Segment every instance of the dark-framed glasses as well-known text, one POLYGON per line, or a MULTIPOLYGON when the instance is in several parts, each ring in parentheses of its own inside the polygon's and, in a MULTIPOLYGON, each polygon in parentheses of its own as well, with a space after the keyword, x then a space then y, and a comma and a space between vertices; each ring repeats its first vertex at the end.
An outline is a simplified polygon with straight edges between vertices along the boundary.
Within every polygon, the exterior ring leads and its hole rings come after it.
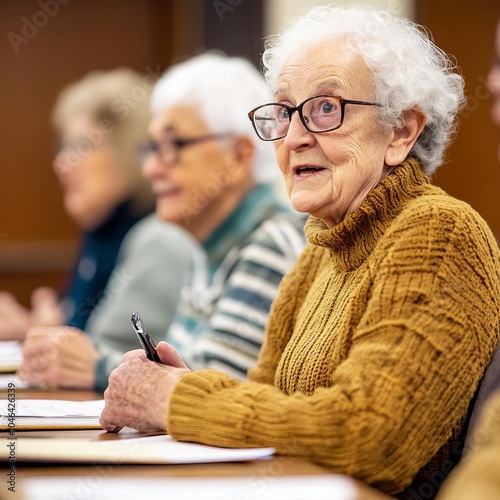
POLYGON ((340 128, 344 119, 346 104, 373 106, 382 106, 378 103, 346 99, 337 96, 325 95, 318 95, 307 99, 297 106, 292 106, 280 103, 270 103, 259 106, 250 111, 248 115, 259 138, 265 141, 272 141, 284 138, 287 134, 293 115, 297 110, 301 121, 307 130, 313 133, 329 132, 340 128))
POLYGON ((177 161, 179 151, 185 148, 205 141, 222 139, 234 136, 229 133, 222 133, 220 134, 211 134, 203 136, 187 138, 171 137, 160 142, 157 142, 151 139, 144 143, 138 144, 138 152, 141 163, 143 163, 152 155, 158 155, 163 162, 168 163, 177 161))

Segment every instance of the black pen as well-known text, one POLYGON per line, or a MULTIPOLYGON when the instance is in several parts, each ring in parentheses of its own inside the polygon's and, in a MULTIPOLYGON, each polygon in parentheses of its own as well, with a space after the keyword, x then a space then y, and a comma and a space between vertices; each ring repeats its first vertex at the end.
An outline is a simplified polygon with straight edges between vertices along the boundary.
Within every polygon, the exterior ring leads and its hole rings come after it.
POLYGON ((158 363, 163 364, 160 358, 157 353, 155 344, 145 329, 141 319, 138 314, 134 312, 131 317, 131 322, 135 332, 136 333, 143 348, 146 353, 148 360, 154 361, 158 363))

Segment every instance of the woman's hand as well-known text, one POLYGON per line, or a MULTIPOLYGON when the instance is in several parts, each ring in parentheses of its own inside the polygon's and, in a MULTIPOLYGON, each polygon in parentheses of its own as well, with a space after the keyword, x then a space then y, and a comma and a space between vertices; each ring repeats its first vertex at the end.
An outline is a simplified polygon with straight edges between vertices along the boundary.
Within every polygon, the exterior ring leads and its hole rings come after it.
POLYGON ((19 303, 12 294, 5 292, 0 292, 0 340, 23 340, 30 325, 30 311, 19 303))
POLYGON ((69 327, 32 327, 28 331, 22 347, 23 353, 23 361, 18 373, 19 377, 24 381, 37 386, 62 387, 85 389, 92 389, 94 385, 95 374, 94 376, 95 364, 99 356, 92 343, 86 334, 75 328, 69 327))
POLYGON ((31 326, 62 326, 65 322, 65 317, 59 302, 58 294, 54 289, 47 287, 39 287, 32 292, 31 299, 31 326))
POLYGON ((32 326, 58 326, 64 324, 64 315, 59 303, 57 292, 51 288, 45 287, 41 287, 34 290, 31 296, 31 310, 20 304, 13 295, 7 292, 0 292, 0 340, 23 340, 28 329, 32 326))
POLYGON ((172 393, 177 383, 189 370, 172 347, 165 342, 160 342, 157 347, 157 351, 164 365, 148 360, 143 350, 135 350, 125 354, 121 365, 112 372, 109 378, 108 387, 104 394, 106 403, 100 419, 102 427, 111 432, 118 432, 124 425, 143 431, 166 430, 167 414, 172 393))

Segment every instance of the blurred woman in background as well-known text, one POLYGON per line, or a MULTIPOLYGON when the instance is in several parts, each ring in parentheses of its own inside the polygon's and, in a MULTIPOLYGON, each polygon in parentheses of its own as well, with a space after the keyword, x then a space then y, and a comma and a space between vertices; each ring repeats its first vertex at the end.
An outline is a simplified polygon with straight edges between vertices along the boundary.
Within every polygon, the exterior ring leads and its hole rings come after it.
POLYGON ((0 292, 0 339, 23 339, 28 327, 36 325, 48 326, 65 324, 84 329, 91 312, 100 300, 115 264, 122 240, 133 225, 154 209, 154 197, 148 184, 142 177, 136 151, 137 143, 145 139, 149 114, 149 89, 145 87, 142 76, 131 69, 122 68, 111 71, 92 71, 81 80, 66 87, 57 98, 53 114, 53 123, 60 139, 60 145, 53 167, 63 190, 64 206, 67 213, 83 229, 79 254, 62 298, 55 290, 45 287, 34 290, 31 300, 31 309, 25 308, 9 293, 0 292))

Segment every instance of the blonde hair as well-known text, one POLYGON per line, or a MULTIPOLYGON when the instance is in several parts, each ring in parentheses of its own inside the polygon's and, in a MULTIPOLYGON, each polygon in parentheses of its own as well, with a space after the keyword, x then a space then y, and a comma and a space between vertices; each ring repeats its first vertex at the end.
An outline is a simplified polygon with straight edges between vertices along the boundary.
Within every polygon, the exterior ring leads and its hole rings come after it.
POLYGON ((149 107, 151 84, 146 84, 146 78, 129 68, 118 68, 110 71, 91 71, 80 80, 65 87, 58 96, 53 109, 52 120, 53 126, 60 135, 71 120, 81 116, 88 117, 95 127, 87 133, 97 140, 105 140, 110 142, 123 168, 123 175, 127 177, 130 188, 130 194, 134 209, 143 212, 154 207, 154 197, 150 185, 141 175, 141 167, 137 152, 137 144, 147 139, 147 129, 150 117, 149 107))

